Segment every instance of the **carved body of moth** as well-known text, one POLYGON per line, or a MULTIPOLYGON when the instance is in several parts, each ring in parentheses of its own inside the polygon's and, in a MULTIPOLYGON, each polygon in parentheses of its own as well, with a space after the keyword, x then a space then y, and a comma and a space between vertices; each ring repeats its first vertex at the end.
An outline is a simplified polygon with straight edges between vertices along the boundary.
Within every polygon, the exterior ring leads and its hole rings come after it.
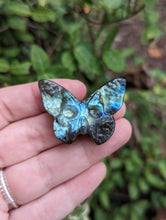
POLYGON ((120 109, 123 103, 123 99, 125 91, 126 80, 122 78, 117 78, 107 83, 97 90, 87 99, 83 101, 80 101, 68 91, 66 89, 52 81, 48 80, 39 80, 39 86, 42 97, 43 103, 46 111, 54 117, 53 127, 56 137, 62 141, 67 144, 71 144, 76 138, 80 134, 90 134, 97 145, 104 143, 112 136, 115 128, 115 123, 113 115, 120 109))

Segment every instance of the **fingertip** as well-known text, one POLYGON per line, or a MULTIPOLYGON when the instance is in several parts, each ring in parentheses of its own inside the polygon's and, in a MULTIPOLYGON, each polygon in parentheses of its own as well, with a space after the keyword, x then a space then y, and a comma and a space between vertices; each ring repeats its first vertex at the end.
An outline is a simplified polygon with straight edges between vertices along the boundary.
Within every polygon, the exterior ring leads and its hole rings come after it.
POLYGON ((132 129, 131 125, 128 120, 124 118, 119 118, 121 119, 116 120, 116 125, 115 130, 113 134, 108 141, 107 141, 101 145, 95 146, 94 142, 93 144, 92 142, 90 146, 86 143, 84 143, 85 149, 87 149, 86 152, 87 152, 86 155, 88 155, 89 161, 91 161, 93 163, 111 154, 117 150, 129 141, 130 137, 131 137, 132 129))
POLYGON ((127 119, 123 118, 119 119, 116 122, 116 126, 115 131, 112 137, 114 136, 115 137, 120 140, 121 140, 121 145, 123 145, 128 142, 131 136, 132 132, 132 127, 130 123, 127 119))
POLYGON ((105 178, 107 170, 106 165, 105 166, 104 162, 100 161, 99 163, 98 161, 97 167, 98 165, 97 170, 100 170, 100 175, 101 173, 100 178, 101 176, 101 181, 105 178))
POLYGON ((124 117, 124 116, 126 112, 126 106, 124 102, 123 104, 119 111, 114 114, 115 121, 116 120, 120 118, 124 117))
POLYGON ((81 100, 82 99, 85 97, 87 89, 84 83, 79 80, 67 79, 56 79, 52 80, 54 81, 62 86, 70 92, 77 98, 81 100))
POLYGON ((126 143, 127 142, 130 140, 132 133, 132 125, 131 124, 127 119, 123 118, 121 119, 125 122, 123 123, 124 125, 124 130, 126 127, 126 131, 127 135, 125 136, 129 139, 126 139, 126 143))
MULTIPOLYGON (((99 161, 84 171, 73 179, 73 182, 67 182, 68 187, 70 184, 71 186, 71 195, 75 194, 74 193, 76 188, 77 188, 77 195, 79 194, 80 196, 75 199, 82 197, 82 200, 86 199, 101 183, 103 180, 106 174, 106 167, 104 163, 99 161), (74 189, 74 192, 73 191, 74 189)), ((75 204, 78 205, 80 202, 81 201, 75 200, 75 204)))
POLYGON ((79 93, 80 94, 79 99, 83 99, 86 95, 87 91, 87 87, 86 86, 82 81, 78 80, 72 80, 73 84, 73 88, 74 86, 79 93))

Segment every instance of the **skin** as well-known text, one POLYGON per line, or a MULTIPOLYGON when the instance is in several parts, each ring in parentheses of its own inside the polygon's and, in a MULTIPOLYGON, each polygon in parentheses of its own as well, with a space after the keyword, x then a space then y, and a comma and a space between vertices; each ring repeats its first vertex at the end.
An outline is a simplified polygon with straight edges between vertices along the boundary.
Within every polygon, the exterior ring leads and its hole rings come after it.
MULTIPOLYGON (((105 143, 98 146, 93 142, 89 136, 81 136, 71 145, 66 145, 60 142, 55 136, 52 128, 53 118, 45 112, 38 87, 37 82, 27 84, 9 87, 0 89, 0 167, 3 168, 13 197, 20 207, 16 209, 9 210, 6 203, 0 195, 0 219, 5 220, 39 220, 57 220, 62 219, 72 211, 77 206, 89 196, 103 180, 106 173, 106 167, 100 160, 111 154, 118 149, 128 141, 131 135, 131 126, 129 122, 123 118, 125 111, 125 103, 122 107, 114 116, 116 123, 115 131, 112 137, 105 143)), ((86 93, 86 88, 84 84, 76 80, 58 79, 54 81, 67 89, 80 100, 84 98, 86 93)))

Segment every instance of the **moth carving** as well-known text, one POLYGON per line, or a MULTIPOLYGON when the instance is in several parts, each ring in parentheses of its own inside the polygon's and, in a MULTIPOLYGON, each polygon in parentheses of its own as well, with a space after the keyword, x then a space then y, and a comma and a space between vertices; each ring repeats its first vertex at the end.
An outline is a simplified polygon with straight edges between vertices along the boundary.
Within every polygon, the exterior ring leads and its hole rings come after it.
POLYGON ((113 116, 121 107, 123 103, 124 93, 125 95, 126 80, 122 78, 118 78, 108 82, 101 87, 97 90, 88 98, 83 101, 80 101, 66 89, 58 84, 52 81, 43 79, 39 81, 39 87, 41 94, 44 106, 47 112, 54 117, 53 128, 56 137, 66 144, 71 144, 76 138, 79 134, 83 135, 88 134, 92 137, 96 144, 100 145, 107 141, 112 135, 114 131, 115 127, 115 121, 113 116))

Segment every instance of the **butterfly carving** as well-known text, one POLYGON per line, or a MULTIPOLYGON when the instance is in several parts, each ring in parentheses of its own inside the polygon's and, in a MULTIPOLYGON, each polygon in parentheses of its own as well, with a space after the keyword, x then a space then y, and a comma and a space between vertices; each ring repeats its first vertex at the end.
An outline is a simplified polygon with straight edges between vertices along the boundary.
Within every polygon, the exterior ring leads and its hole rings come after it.
POLYGON ((39 87, 41 94, 44 106, 46 111, 54 117, 53 128, 56 137, 62 141, 67 144, 71 144, 76 138, 80 134, 82 135, 87 134, 91 135, 96 144, 101 144, 107 141, 112 135, 114 131, 115 127, 115 121, 113 116, 121 107, 123 103, 123 99, 125 92, 126 80, 122 78, 118 78, 110 81, 94 92, 90 97, 83 101, 80 101, 68 91, 64 88, 56 83, 52 81, 43 79, 39 81, 39 87))

